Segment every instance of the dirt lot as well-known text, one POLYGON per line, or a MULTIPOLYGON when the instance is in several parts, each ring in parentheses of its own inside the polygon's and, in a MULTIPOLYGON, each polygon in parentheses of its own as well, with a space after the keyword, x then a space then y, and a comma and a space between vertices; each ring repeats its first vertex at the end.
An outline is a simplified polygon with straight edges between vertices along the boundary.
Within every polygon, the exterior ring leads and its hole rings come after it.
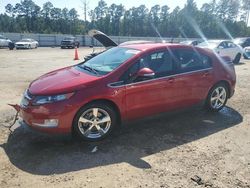
MULTIPOLYGON (((14 116, 14 112, 6 103, 19 103, 22 93, 31 81, 40 75, 54 69, 73 64, 74 50, 62 50, 58 48, 41 48, 36 50, 9 51, 5 49, 0 49, 0 162, 0 187, 83 187, 163 187, 177 188, 182 187, 186 188, 197 187, 240 188, 250 188, 250 80, 250 61, 242 60, 241 64, 236 66, 238 81, 235 95, 228 103, 227 107, 218 114, 208 113, 200 109, 196 109, 172 115, 161 116, 126 124, 110 138, 98 143, 86 143, 65 137, 41 135, 33 132, 17 123, 13 134, 9 136, 8 130, 2 125, 9 125, 14 116), (93 149, 98 149, 92 153, 93 149)), ((92 50, 81 48, 79 52, 81 58, 92 50)))

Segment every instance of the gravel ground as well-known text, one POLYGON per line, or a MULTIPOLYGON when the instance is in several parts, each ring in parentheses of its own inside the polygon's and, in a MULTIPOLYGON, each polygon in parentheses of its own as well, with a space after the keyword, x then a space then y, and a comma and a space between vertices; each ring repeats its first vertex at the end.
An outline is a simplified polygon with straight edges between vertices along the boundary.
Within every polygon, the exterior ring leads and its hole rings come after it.
MULTIPOLYGON (((208 113, 198 108, 182 112, 154 117, 126 124, 110 138, 98 143, 89 143, 78 141, 69 137, 51 136, 35 133, 16 122, 14 131, 11 136, 4 125, 9 125, 14 117, 14 112, 6 103, 19 103, 22 93, 31 81, 42 74, 55 69, 74 64, 80 61, 73 61, 74 50, 62 50, 58 48, 39 48, 34 50, 19 50, 10 51, 6 49, 0 49, 0 157, 0 187, 68 187, 138 187, 181 188, 202 187, 225 188, 250 188, 250 90, 250 61, 243 60, 236 67, 238 81, 234 97, 228 101, 228 105, 221 112, 214 114, 208 113)), ((86 48, 79 48, 80 59, 93 50, 86 48)))

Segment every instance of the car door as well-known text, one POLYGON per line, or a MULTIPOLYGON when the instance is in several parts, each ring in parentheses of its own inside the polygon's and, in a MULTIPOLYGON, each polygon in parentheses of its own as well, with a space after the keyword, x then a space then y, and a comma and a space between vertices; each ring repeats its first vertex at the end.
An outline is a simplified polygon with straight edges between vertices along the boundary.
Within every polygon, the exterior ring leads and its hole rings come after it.
POLYGON ((132 119, 146 116, 169 110, 174 108, 174 88, 173 90, 174 85, 170 76, 174 74, 175 70, 170 54, 166 51, 159 51, 157 52, 153 52, 141 58, 132 65, 124 75, 123 81, 125 79, 126 87, 126 100, 127 115, 128 119, 132 119), (155 72, 155 77, 150 79, 142 80, 135 79, 134 75, 142 68, 146 67, 149 68, 155 72))
POLYGON ((177 66, 177 75, 173 78, 175 83, 178 87, 178 91, 182 94, 179 98, 176 106, 181 107, 187 107, 191 105, 197 104, 205 99, 208 93, 209 89, 212 85, 213 81, 213 72, 211 59, 207 56, 201 53, 194 48, 190 49, 176 49, 174 52, 175 59, 177 66))
POLYGON ((225 43, 224 41, 220 43, 217 48, 216 51, 220 56, 229 56, 231 59, 231 55, 227 47, 226 41, 225 43))
POLYGON ((240 49, 237 45, 230 41, 228 41, 227 44, 228 50, 231 55, 231 59, 234 60, 239 52, 240 53, 241 53, 240 49))
POLYGON ((221 43, 218 47, 218 51, 220 56, 227 56, 231 58, 233 61, 236 56, 238 51, 238 50, 237 46, 231 42, 227 41, 225 41, 221 43))

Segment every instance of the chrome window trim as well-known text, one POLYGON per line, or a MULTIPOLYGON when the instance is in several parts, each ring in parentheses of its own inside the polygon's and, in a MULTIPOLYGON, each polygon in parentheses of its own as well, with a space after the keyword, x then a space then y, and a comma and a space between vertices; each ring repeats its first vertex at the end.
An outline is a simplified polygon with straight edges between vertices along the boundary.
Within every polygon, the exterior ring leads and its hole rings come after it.
POLYGON ((211 67, 209 68, 207 68, 193 71, 181 73, 171 75, 163 77, 147 80, 134 83, 120 85, 118 86, 112 86, 113 84, 117 84, 125 82, 123 81, 119 81, 111 83, 110 82, 107 86, 111 88, 117 88, 125 86, 137 85, 143 83, 145 83, 153 81, 160 80, 173 77, 184 75, 188 75, 189 74, 201 72, 206 71, 213 70, 213 68, 211 67))

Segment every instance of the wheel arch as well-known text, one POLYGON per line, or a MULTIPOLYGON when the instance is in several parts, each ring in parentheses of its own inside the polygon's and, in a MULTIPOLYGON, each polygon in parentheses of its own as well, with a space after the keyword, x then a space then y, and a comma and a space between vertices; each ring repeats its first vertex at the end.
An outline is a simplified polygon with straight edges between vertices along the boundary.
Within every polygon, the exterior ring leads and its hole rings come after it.
POLYGON ((122 120, 121 119, 121 114, 120 110, 118 106, 114 101, 107 99, 95 99, 93 100, 92 100, 88 102, 79 108, 76 113, 72 121, 72 131, 73 129, 73 123, 76 116, 79 111, 82 108, 88 105, 95 103, 103 103, 109 106, 115 110, 117 116, 118 122, 118 124, 119 126, 122 120))
POLYGON ((229 95, 229 99, 230 97, 232 93, 231 94, 232 90, 231 92, 231 87, 229 81, 225 80, 221 80, 219 81, 212 85, 213 86, 209 89, 208 93, 209 95, 209 93, 214 86, 218 84, 222 84, 221 83, 226 85, 229 95))

